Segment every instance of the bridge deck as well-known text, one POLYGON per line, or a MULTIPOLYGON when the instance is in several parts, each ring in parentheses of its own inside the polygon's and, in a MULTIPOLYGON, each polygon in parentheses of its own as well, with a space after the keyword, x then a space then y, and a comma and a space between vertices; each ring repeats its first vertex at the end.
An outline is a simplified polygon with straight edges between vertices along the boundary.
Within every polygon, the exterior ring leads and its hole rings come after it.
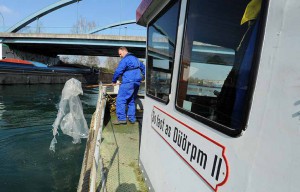
POLYGON ((13 33, 0 33, 0 43, 8 44, 10 48, 32 53, 34 53, 51 56, 62 55, 78 55, 101 56, 113 56, 118 57, 118 53, 117 49, 121 46, 126 46, 130 52, 134 53, 137 57, 141 58, 145 58, 146 37, 138 36, 124 36, 106 35, 84 34, 43 34, 13 33))

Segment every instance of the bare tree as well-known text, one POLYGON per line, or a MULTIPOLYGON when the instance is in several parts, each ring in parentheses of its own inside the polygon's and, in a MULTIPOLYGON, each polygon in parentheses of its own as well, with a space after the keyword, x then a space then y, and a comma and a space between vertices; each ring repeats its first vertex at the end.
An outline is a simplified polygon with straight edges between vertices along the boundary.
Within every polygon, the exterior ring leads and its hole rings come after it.
POLYGON ((77 34, 82 34, 87 33, 93 29, 97 28, 96 27, 96 25, 94 21, 90 22, 85 19, 84 17, 80 16, 81 17, 77 20, 76 24, 73 25, 71 32, 77 34))
POLYGON ((60 56, 60 60, 64 63, 70 63, 70 58, 71 57, 67 56, 63 55, 65 56, 60 56))
MULTIPOLYGON (((78 64, 90 67, 99 68, 100 68, 100 60, 98 56, 87 56, 79 55, 77 56, 65 56, 61 57, 61 60, 65 63, 74 64, 78 64)), ((81 16, 73 26, 71 30, 71 33, 81 34, 86 33, 95 28, 96 28, 96 26, 95 22, 91 22, 87 21, 84 17, 81 16)))
POLYGON ((93 56, 73 55, 63 55, 59 57, 63 64, 76 64, 86 66, 92 68, 100 68, 100 60, 98 56, 93 56))
POLYGON ((118 64, 119 63, 121 59, 117 57, 108 57, 104 62, 104 64, 105 68, 106 68, 110 71, 112 72, 117 68, 118 64))
POLYGON ((100 60, 98 56, 77 56, 75 59, 75 63, 81 64, 89 67, 99 68, 100 66, 100 60))

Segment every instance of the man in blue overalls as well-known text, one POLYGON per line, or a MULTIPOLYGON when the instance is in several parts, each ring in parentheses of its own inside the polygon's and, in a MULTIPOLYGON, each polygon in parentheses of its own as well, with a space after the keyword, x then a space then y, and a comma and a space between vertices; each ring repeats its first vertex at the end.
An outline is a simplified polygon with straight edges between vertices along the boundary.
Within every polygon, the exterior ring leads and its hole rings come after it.
POLYGON ((126 105, 128 105, 128 109, 127 113, 128 119, 130 123, 135 123, 136 119, 135 112, 136 112, 135 101, 142 80, 145 75, 145 67, 143 63, 138 60, 135 56, 128 52, 127 47, 120 47, 118 50, 119 56, 122 58, 113 76, 112 83, 115 85, 119 77, 122 76, 122 83, 120 86, 116 101, 116 112, 118 120, 114 123, 115 125, 120 124, 127 124, 126 111, 126 105))

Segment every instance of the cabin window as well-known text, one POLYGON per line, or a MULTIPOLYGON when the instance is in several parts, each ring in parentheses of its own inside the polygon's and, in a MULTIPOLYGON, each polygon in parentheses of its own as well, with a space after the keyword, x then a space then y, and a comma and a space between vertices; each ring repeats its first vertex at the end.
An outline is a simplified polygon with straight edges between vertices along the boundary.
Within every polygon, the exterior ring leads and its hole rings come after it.
POLYGON ((255 10, 247 5, 262 2, 255 0, 233 0, 229 1, 219 0, 190 0, 188 2, 182 53, 180 64, 180 70, 176 100, 176 108, 181 111, 202 122, 223 132, 233 136, 239 134, 246 124, 249 108, 248 104, 251 96, 251 88, 256 67, 254 66, 253 58, 257 44, 257 36, 260 13, 260 5, 256 6, 255 10), (250 13, 250 19, 245 19, 243 16, 250 13))
POLYGON ((147 79, 146 94, 149 96, 165 103, 167 103, 169 99, 170 90, 173 66, 174 60, 175 48, 177 32, 178 23, 179 7, 179 1, 176 1, 161 15, 148 25, 147 54, 147 79))

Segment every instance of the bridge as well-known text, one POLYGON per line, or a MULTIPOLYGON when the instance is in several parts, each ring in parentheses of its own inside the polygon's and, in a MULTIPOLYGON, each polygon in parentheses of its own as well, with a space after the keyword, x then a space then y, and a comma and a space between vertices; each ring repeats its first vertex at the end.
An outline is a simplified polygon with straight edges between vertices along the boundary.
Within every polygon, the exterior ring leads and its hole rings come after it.
POLYGON ((145 58, 146 37, 136 36, 129 36, 97 35, 97 32, 123 25, 134 24, 136 20, 131 20, 123 21, 106 26, 94 29, 88 32, 88 34, 66 34, 32 33, 16 33, 21 29, 28 25, 30 23, 52 12, 69 5, 84 0, 61 0, 48 6, 25 18, 11 27, 3 33, 0 33, 0 43, 8 45, 10 49, 14 49, 47 56, 52 57, 59 55, 76 55, 99 56, 114 56, 118 57, 118 53, 117 48, 121 46, 125 46, 139 58, 145 58))
POLYGON ((0 42, 8 45, 11 49, 25 50, 28 52, 50 56, 51 57, 59 55, 77 55, 100 56, 106 56, 119 57, 117 49, 121 46, 125 46, 139 58, 145 58, 146 37, 136 36, 120 36, 106 35, 84 34, 40 34, 24 33, 0 33, 0 42))

